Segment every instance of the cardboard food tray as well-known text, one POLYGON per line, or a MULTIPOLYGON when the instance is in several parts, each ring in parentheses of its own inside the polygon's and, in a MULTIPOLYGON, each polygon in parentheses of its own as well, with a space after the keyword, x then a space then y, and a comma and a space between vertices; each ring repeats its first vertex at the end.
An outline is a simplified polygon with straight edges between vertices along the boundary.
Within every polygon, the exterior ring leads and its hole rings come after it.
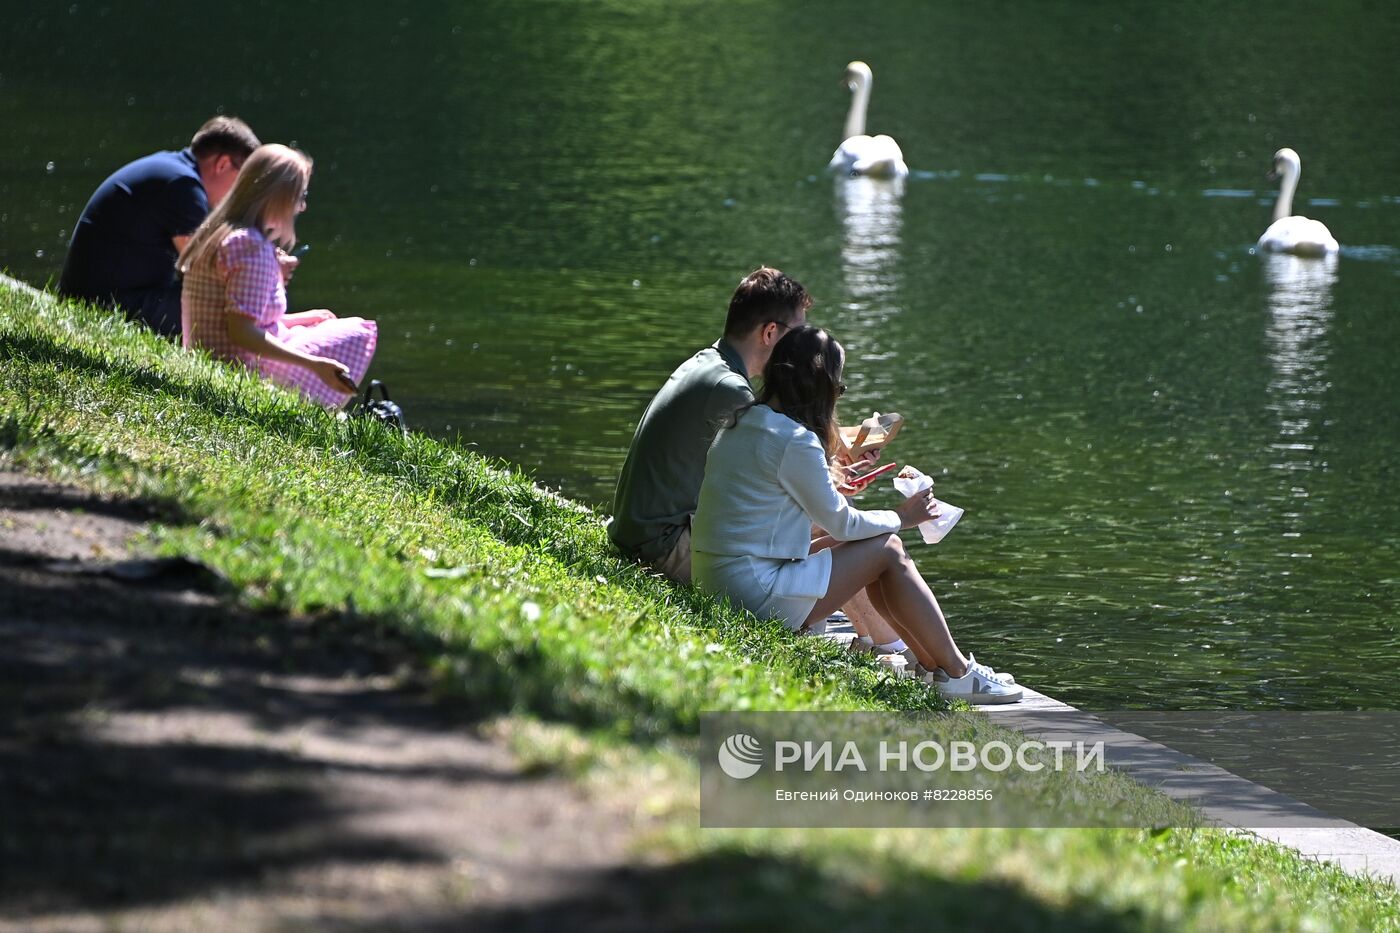
POLYGON ((877 412, 859 424, 840 428, 840 440, 849 457, 853 460, 869 449, 884 447, 893 441, 904 421, 903 416, 897 413, 881 414, 877 412))

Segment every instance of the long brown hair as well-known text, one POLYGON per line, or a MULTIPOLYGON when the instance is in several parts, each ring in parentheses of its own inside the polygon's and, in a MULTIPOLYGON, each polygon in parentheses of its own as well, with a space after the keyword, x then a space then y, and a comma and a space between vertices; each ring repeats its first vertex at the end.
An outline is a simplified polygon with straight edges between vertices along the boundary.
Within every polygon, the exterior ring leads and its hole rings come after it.
POLYGON ((843 347, 825 331, 815 326, 803 325, 790 330, 775 345, 763 374, 763 385, 756 399, 756 404, 768 404, 775 400, 783 413, 815 433, 820 440, 828 457, 836 451, 839 439, 835 409, 840 393, 839 387, 844 358, 843 347))
POLYGON ((298 206, 308 188, 313 161, 302 152, 280 144, 259 146, 245 161, 229 194, 209 215, 191 237, 177 261, 177 269, 186 274, 196 265, 212 262, 217 248, 229 234, 239 229, 257 229, 287 249, 295 245, 294 221, 298 206))

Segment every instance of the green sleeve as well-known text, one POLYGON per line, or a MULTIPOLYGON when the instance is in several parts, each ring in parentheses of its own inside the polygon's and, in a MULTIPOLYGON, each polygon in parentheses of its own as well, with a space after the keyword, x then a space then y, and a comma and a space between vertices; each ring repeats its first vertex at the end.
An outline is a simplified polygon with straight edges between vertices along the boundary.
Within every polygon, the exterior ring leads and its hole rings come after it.
POLYGON ((736 375, 722 380, 715 385, 709 396, 707 412, 707 418, 715 431, 731 425, 735 411, 753 402, 754 398, 751 386, 736 375))

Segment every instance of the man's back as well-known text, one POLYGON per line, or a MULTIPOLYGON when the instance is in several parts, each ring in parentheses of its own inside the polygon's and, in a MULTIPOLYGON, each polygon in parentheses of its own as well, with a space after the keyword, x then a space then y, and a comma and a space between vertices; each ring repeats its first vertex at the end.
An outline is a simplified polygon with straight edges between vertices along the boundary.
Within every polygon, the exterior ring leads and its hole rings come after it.
POLYGON ((106 303, 124 292, 174 285, 176 252, 173 237, 190 235, 205 218, 210 208, 194 156, 187 150, 158 152, 127 164, 107 178, 94 192, 75 227, 59 285, 61 295, 106 303))
POLYGON ((692 356, 675 371, 649 405, 638 426, 620 476, 608 531, 611 540, 623 553, 651 564, 669 555, 695 510, 704 473, 705 458, 715 435, 737 409, 754 400, 741 355, 726 341, 722 340, 692 356))

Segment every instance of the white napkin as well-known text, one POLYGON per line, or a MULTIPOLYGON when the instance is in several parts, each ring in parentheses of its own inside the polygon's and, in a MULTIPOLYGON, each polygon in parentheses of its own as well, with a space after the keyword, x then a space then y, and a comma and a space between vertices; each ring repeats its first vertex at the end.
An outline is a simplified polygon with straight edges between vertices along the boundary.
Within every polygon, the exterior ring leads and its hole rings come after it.
MULTIPOLYGON (((954 527, 965 511, 946 502, 935 500, 940 514, 938 518, 920 524, 918 528, 925 543, 936 544, 954 527)), ((911 466, 907 466, 896 474, 893 481, 896 490, 906 498, 934 486, 933 478, 911 466), (910 471, 916 475, 910 477, 900 475, 910 471)))

